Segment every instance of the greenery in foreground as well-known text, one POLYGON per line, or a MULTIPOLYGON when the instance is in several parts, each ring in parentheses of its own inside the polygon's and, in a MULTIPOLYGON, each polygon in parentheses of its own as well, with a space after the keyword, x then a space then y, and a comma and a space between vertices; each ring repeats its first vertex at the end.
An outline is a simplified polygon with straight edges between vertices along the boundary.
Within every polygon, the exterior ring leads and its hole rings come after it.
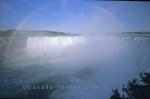
POLYGON ((109 99, 150 99, 150 72, 146 73, 146 72, 144 73, 140 73, 140 76, 141 80, 136 79, 134 78, 133 80, 129 81, 128 82, 125 86, 124 84, 121 92, 121 94, 118 89, 112 90, 112 94, 109 99))

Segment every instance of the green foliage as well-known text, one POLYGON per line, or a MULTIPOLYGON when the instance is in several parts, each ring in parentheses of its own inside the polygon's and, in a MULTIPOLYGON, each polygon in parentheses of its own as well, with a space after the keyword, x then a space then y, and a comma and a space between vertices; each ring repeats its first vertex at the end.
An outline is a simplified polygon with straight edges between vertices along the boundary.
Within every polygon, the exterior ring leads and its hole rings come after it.
POLYGON ((141 76, 142 80, 140 80, 146 84, 150 85, 150 73, 142 73, 144 74, 140 74, 140 78, 141 76))
POLYGON ((150 99, 150 72, 148 73, 140 73, 141 81, 142 84, 140 84, 140 82, 138 80, 134 78, 133 80, 129 81, 128 82, 126 85, 123 85, 122 91, 124 95, 122 95, 120 94, 118 89, 114 90, 112 90, 112 94, 110 98, 108 99, 150 99))
POLYGON ((112 88, 112 94, 110 98, 108 99, 124 99, 124 96, 121 96, 118 89, 113 90, 112 88))

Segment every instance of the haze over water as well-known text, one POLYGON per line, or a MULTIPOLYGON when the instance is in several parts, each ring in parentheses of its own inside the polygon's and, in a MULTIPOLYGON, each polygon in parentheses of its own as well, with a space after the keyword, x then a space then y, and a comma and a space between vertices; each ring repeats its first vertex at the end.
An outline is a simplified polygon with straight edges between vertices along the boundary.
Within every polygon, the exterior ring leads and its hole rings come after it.
POLYGON ((150 2, 124 2, 116 1, 112 2, 98 1, 76 1, 66 0, 54 1, 46 0, 34 2, 33 0, 28 1, 24 0, 0 0, 0 21, 1 21, 0 26, 0 66, 0 97, 13 98, 46 99, 108 99, 111 93, 111 89, 121 89, 122 85, 128 81, 138 76, 139 72, 148 71, 150 70, 149 66, 150 62, 150 36, 149 32, 150 27, 150 23, 149 19, 150 15, 150 2), (46 89, 47 84, 50 89, 46 89), (8 29, 15 29, 13 31, 8 29), (43 85, 45 89, 42 90, 43 85))

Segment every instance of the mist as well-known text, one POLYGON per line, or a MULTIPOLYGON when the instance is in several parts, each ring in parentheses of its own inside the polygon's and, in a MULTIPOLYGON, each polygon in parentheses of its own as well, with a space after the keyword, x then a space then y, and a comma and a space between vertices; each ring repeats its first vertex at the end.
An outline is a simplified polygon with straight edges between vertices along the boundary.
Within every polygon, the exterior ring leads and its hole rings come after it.
POLYGON ((149 35, 150 23, 149 19, 150 17, 150 3, 144 2, 110 2, 112 1, 105 2, 89 0, 57 0, 40 0, 36 1, 30 0, 17 0, 19 1, 2 0, 0 3, 0 29, 5 31, 0 31, 0 80, 0 98, 11 98, 44 99, 108 99, 111 94, 112 89, 117 89, 121 90, 121 86, 139 75, 139 72, 145 72, 150 70, 149 66, 150 62, 150 39, 149 35))
MULTIPOLYGON (((63 39, 58 37, 54 40, 53 36, 48 39, 53 39, 53 43, 46 38, 38 37, 39 41, 34 38, 30 38, 26 46, 26 48, 18 50, 16 49, 11 55, 10 52, 6 53, 3 63, 3 68, 1 74, 1 78, 7 79, 12 82, 10 83, 4 81, 0 84, 5 87, 9 89, 2 91, 7 93, 7 97, 27 97, 25 98, 38 97, 40 98, 44 96, 48 99, 83 99, 83 98, 90 99, 94 97, 94 99, 98 99, 103 97, 103 99, 107 99, 111 93, 111 89, 118 88, 120 89, 124 83, 133 78, 138 76, 139 71, 148 70, 150 69, 146 66, 150 63, 145 59, 148 59, 150 53, 149 53, 148 49, 150 48, 149 43, 149 38, 136 38, 132 39, 132 37, 119 37, 115 35, 103 35, 99 36, 81 36, 75 39, 74 41, 74 37, 66 37, 63 39), (37 92, 32 89, 23 89, 23 86, 27 86, 30 85, 35 86, 40 85, 44 85, 46 84, 59 87, 54 90, 46 90, 37 92), (139 39, 142 42, 141 46, 137 45, 139 39), (67 89, 67 88, 62 89, 61 85, 62 87, 71 86, 67 89), (59 39, 63 43, 57 43, 59 39), (39 46, 39 44, 43 42, 43 46, 39 46), (8 92, 13 90, 18 90, 10 93, 8 92), (143 53, 143 55, 139 57, 138 52, 139 54, 143 53), (138 51, 141 47, 143 48, 138 51), (29 46, 34 44, 34 46, 29 46), (69 89, 71 87, 74 89, 69 89), (63 45, 67 43, 67 45, 63 45), (148 44, 147 46, 144 44, 148 44), (78 42, 75 41, 78 40, 78 42)), ((6 94, 1 94, 4 96, 6 94)))

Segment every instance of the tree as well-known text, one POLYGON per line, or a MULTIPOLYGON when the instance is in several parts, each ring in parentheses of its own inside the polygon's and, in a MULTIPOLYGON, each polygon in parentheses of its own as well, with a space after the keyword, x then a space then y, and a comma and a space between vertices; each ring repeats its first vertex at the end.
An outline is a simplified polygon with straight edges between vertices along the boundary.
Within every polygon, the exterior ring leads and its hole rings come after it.
POLYGON ((110 98, 108 99, 124 99, 120 94, 118 89, 113 90, 112 88, 112 94, 110 98))
POLYGON ((146 84, 150 85, 150 73, 140 73, 140 76, 142 80, 141 81, 146 84))
POLYGON ((124 91, 122 92, 126 94, 121 96, 119 93, 119 91, 116 91, 119 89, 113 90, 112 89, 113 94, 111 95, 110 99, 150 99, 150 72, 148 73, 140 73, 141 81, 140 79, 141 83, 140 84, 138 80, 134 78, 133 80, 129 81, 128 81, 127 85, 123 85, 122 91, 124 91), (119 98, 115 96, 120 96, 119 98), (141 84, 142 83, 144 84, 141 84))

